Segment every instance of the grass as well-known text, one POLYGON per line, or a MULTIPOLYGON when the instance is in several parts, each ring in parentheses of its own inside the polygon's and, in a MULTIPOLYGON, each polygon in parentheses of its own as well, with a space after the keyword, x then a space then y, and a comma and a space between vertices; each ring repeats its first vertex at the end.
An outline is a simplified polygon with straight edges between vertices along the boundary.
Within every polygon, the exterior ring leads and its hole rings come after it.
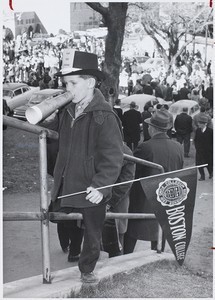
POLYGON ((96 286, 87 286, 83 288, 78 295, 71 295, 71 298, 208 298, 212 297, 212 278, 203 278, 197 275, 193 275, 185 266, 180 267, 176 262, 160 261, 134 270, 133 272, 119 274, 107 280, 101 282, 96 286))

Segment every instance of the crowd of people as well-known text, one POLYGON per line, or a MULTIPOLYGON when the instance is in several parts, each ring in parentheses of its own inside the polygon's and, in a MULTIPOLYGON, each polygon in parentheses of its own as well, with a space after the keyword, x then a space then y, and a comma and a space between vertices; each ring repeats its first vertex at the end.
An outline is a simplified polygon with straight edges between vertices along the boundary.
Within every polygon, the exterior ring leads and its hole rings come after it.
MULTIPOLYGON (((169 101, 183 99, 193 99, 197 101, 203 97, 213 97, 206 93, 207 88, 212 84, 211 59, 206 67, 198 50, 194 55, 186 50, 177 58, 175 66, 173 65, 171 73, 167 75, 167 70, 163 64, 153 69, 148 69, 143 71, 141 65, 138 64, 135 58, 131 58, 123 57, 119 81, 119 92, 124 94, 143 93, 150 94, 155 92, 157 96, 169 101), (185 95, 183 91, 185 83, 188 91, 185 95), (156 84, 160 87, 155 90, 156 84), (142 87, 147 84, 151 86, 142 87)), ((77 40, 71 37, 60 39, 56 44, 50 38, 46 38, 35 41, 24 33, 17 36, 16 40, 7 41, 3 41, 3 82, 25 82, 32 86, 39 86, 39 82, 45 78, 45 82, 53 80, 50 84, 55 86, 61 83, 56 81, 54 74, 60 70, 62 62, 62 50, 66 48, 74 48, 80 51, 92 52, 98 54, 98 64, 102 66, 105 48, 104 39, 84 36, 77 40)), ((149 56, 146 51, 144 55, 149 56)))
POLYGON ((18 35, 15 40, 7 41, 3 41, 3 83, 8 82, 24 82, 31 86, 39 86, 45 82, 46 87, 55 87, 61 84, 60 79, 58 83, 54 74, 60 70, 62 62, 62 57, 63 49, 68 48, 76 48, 77 50, 89 52, 96 52, 99 57, 99 64, 102 64, 102 58, 104 55, 104 41, 101 39, 96 39, 92 37, 85 37, 85 41, 81 39, 77 40, 71 37, 62 40, 59 37, 59 42, 55 43, 49 38, 38 39, 38 41, 27 36, 24 32, 22 35, 18 35), (51 81, 49 85, 47 84, 51 81))
POLYGON ((194 55, 192 55, 187 51, 182 58, 179 58, 177 63, 173 67, 171 72, 167 76, 167 71, 160 71, 159 67, 157 70, 150 69, 142 71, 141 67, 137 67, 137 63, 135 59, 132 63, 123 63, 120 78, 120 92, 127 95, 144 93, 145 94, 154 95, 168 101, 173 101, 175 102, 182 99, 189 99, 197 101, 201 105, 203 102, 208 100, 208 105, 211 109, 213 105, 213 78, 211 72, 211 60, 205 68, 201 58, 201 54, 198 52, 194 55))
MULTIPOLYGON (((134 152, 140 142, 140 141, 147 142, 151 137, 149 133, 148 125, 145 120, 153 116, 155 112, 160 111, 161 109, 166 111, 169 116, 169 127, 167 131, 167 134, 170 139, 175 137, 178 142, 183 145, 184 151, 184 157, 189 157, 190 149, 190 141, 195 139, 197 130, 199 127, 199 119, 206 119, 206 124, 207 128, 210 128, 209 131, 213 129, 213 124, 212 120, 211 115, 204 105, 200 106, 200 111, 192 118, 188 113, 188 107, 183 107, 182 112, 178 114, 174 120, 172 115, 169 111, 169 107, 166 103, 165 105, 157 104, 155 108, 152 104, 146 104, 143 112, 138 111, 138 107, 133 100, 130 104, 130 110, 123 112, 120 107, 121 101, 117 99, 113 108, 120 118, 122 123, 124 136, 124 140, 128 147, 134 152)), ((211 155, 208 155, 206 150, 202 153, 203 161, 209 161, 209 169, 211 166, 211 159, 213 151, 213 147, 208 147, 211 148, 211 155)), ((210 178, 212 178, 212 171, 209 171, 210 178)), ((207 146, 208 143, 203 143, 207 146)), ((210 142, 210 146, 212 145, 210 142)))

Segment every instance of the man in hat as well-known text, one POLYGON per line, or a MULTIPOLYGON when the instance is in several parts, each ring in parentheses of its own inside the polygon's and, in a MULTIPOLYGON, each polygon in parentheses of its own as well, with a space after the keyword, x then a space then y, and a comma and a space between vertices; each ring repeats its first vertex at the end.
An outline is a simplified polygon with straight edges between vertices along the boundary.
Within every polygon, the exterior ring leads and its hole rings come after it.
POLYGON ((137 146, 140 139, 140 125, 142 122, 142 120, 141 113, 135 109, 137 109, 137 106, 135 102, 133 100, 130 104, 130 110, 127 111, 123 114, 122 119, 123 130, 124 136, 124 140, 129 148, 133 151, 137 146))
MULTIPOLYGON (((196 150, 196 165, 208 164, 207 167, 209 175, 209 179, 213 178, 213 129, 208 127, 207 125, 208 123, 208 119, 207 115, 202 114, 198 119, 198 127, 196 130, 195 139, 194 137, 194 142, 196 150)), ((199 180, 201 181, 205 180, 205 176, 204 167, 200 167, 199 170, 200 176, 201 176, 199 180)))
MULTIPOLYGON (((183 150, 181 144, 169 138, 167 131, 170 127, 170 117, 168 111, 162 108, 160 110, 156 110, 154 114, 152 114, 151 118, 144 120, 149 126, 148 130, 151 137, 149 140, 141 143, 134 152, 134 156, 149 161, 159 164, 163 167, 165 172, 174 171, 183 168, 183 150)), ((135 247, 137 240, 142 240, 151 241, 151 250, 157 250, 158 228, 158 224, 156 220, 138 219, 129 219, 128 224, 128 229, 125 235, 124 244, 124 254, 132 253, 135 247)), ((139 181, 133 183, 130 194, 130 200, 129 213, 154 213, 150 203, 147 199, 139 181)), ((135 177, 138 178, 154 175, 159 173, 157 169, 144 166, 137 164, 135 177)), ((162 250, 163 252, 165 241, 163 237, 162 250)))
POLYGON ((111 188, 97 189, 115 183, 120 173, 123 161, 123 145, 122 134, 119 120, 109 104, 104 98, 102 94, 96 87, 97 81, 104 79, 104 75, 98 68, 98 62, 97 55, 90 53, 77 51, 72 49, 65 49, 63 55, 62 70, 55 75, 62 77, 67 89, 71 94, 71 102, 61 109, 52 124, 52 129, 58 130, 59 134, 59 147, 58 154, 54 170, 54 184, 52 192, 52 200, 49 210, 67 213, 78 212, 83 215, 83 225, 84 229, 83 244, 81 248, 80 231, 76 220, 70 221, 72 229, 70 258, 79 258, 78 264, 81 274, 82 281, 86 283, 94 283, 97 279, 93 271, 99 258, 103 224, 105 219, 106 205, 111 197, 111 188), (85 191, 84 192, 73 196, 69 194, 85 191))
POLYGON ((207 127, 212 128, 213 128, 212 120, 210 116, 206 111, 205 107, 204 106, 200 106, 200 112, 194 116, 193 115, 193 120, 192 122, 194 134, 195 134, 197 127, 198 129, 199 119, 201 119, 202 115, 207 117, 208 121, 207 122, 207 127))
POLYGON ((184 144, 184 157, 189 157, 190 147, 190 143, 191 133, 193 129, 192 124, 193 121, 191 116, 189 115, 188 114, 188 107, 183 107, 182 111, 183 112, 178 115, 177 115, 175 120, 174 125, 176 132, 177 141, 182 144, 184 144))

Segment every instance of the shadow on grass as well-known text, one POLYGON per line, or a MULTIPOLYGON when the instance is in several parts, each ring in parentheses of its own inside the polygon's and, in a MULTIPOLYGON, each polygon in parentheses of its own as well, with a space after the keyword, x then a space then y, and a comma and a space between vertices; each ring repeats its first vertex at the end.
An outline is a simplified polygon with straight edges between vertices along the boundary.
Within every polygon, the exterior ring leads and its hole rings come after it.
POLYGON ((121 273, 109 278, 105 278, 97 284, 91 285, 83 285, 78 295, 71 294, 70 298, 148 298, 188 298, 208 298, 212 297, 213 289, 213 282, 212 278, 203 278, 193 273, 183 266, 181 267, 175 262, 164 261, 156 262, 152 264, 138 268, 132 271, 121 273))

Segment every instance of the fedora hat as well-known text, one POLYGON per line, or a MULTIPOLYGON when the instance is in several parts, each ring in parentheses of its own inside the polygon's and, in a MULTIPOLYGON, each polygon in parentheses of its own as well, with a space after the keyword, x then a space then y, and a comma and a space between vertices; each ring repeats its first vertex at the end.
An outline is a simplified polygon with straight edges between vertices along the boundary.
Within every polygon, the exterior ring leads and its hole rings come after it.
POLYGON ((201 123, 208 123, 208 119, 207 115, 203 114, 201 115, 199 115, 198 122, 201 123))
POLYGON ((71 75, 92 75, 96 77, 97 79, 101 80, 105 79, 103 72, 101 72, 98 68, 98 59, 97 55, 92 53, 79 51, 74 49, 64 49, 63 54, 62 63, 62 67, 59 73, 54 74, 59 77, 71 75))
POLYGON ((156 110, 154 114, 149 118, 145 119, 144 122, 152 126, 163 130, 167 130, 171 128, 170 119, 170 115, 168 111, 164 109, 161 108, 160 110, 156 110))

